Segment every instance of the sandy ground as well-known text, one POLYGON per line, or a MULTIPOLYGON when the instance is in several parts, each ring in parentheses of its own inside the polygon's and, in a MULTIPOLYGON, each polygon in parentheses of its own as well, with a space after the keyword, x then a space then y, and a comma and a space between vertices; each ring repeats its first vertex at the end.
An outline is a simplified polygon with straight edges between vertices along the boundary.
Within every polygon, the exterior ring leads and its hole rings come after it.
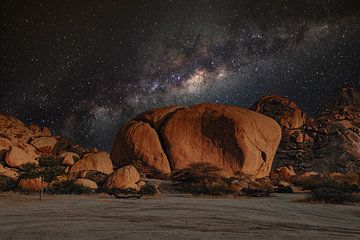
POLYGON ((123 200, 102 196, 45 196, 45 200, 39 201, 36 196, 32 196, 4 193, 0 197, 0 239, 62 239, 88 239, 168 239, 173 240, 182 239, 285 239, 289 240, 302 239, 360 239, 360 206, 311 204, 297 202, 293 200, 304 198, 302 194, 282 194, 275 197, 265 198, 220 199, 216 198, 196 198, 183 196, 169 195, 151 199, 123 200))

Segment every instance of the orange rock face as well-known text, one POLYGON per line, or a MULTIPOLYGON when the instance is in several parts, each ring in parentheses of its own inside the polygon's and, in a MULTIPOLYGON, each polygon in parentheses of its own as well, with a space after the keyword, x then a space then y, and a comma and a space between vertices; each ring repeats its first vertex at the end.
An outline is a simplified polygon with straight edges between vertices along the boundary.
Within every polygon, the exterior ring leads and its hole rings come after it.
POLYGON ((78 161, 71 167, 70 172, 95 171, 97 171, 102 173, 109 174, 113 172, 113 166, 108 153, 104 152, 98 152, 96 153, 92 153, 86 154, 83 158, 78 161))
POLYGON ((221 168, 224 175, 229 176, 240 170, 258 177, 268 176, 276 150, 281 138, 281 128, 274 120, 258 113, 237 107, 212 104, 200 104, 185 108, 179 108, 173 107, 153 110, 140 115, 136 119, 149 122, 154 128, 151 136, 155 139, 160 139, 160 144, 153 144, 147 138, 145 133, 139 127, 136 138, 133 128, 125 127, 131 124, 145 124, 137 122, 126 124, 119 132, 112 151, 112 160, 117 165, 125 165, 139 160, 148 161, 138 153, 156 148, 161 154, 152 151, 152 159, 157 160, 163 153, 167 155, 160 158, 162 162, 155 161, 166 169, 168 163, 172 170, 182 169, 193 163, 206 162, 221 168), (129 155, 124 149, 131 150, 129 155), (124 151, 120 158, 120 151, 124 151), (128 144, 130 138, 132 144, 128 144), (167 165, 164 159, 168 160, 167 165))
POLYGON ((117 136, 111 155, 114 165, 120 167, 131 164, 135 164, 139 170, 142 172, 151 174, 154 170, 164 174, 171 174, 170 166, 167 157, 162 148, 157 132, 147 123, 131 121, 121 128, 117 136))
POLYGON ((299 128, 303 126, 306 120, 306 116, 296 104, 296 103, 290 100, 285 97, 279 96, 264 96, 251 108, 255 111, 264 114, 274 119, 285 129, 294 129, 299 128))
POLYGON ((124 167, 119 169, 112 173, 108 178, 104 186, 108 189, 127 189, 129 188, 137 190, 138 188, 137 184, 136 183, 140 180, 140 176, 137 170, 132 166, 126 166, 124 167))
POLYGON ((55 137, 38 137, 40 138, 35 138, 35 139, 31 141, 31 144, 37 148, 40 152, 46 155, 51 154, 52 150, 53 151, 55 144, 56 146, 57 141, 55 137))
POLYGON ((173 169, 181 169, 187 167, 192 163, 207 162, 222 169, 224 175, 230 176, 239 171, 259 177, 268 176, 276 150, 281 138, 281 131, 279 125, 273 120, 263 115, 237 107, 209 104, 201 104, 177 111, 164 125, 161 132, 168 150, 170 163, 173 169))
POLYGON ((26 151, 20 148, 16 147, 11 147, 10 151, 6 154, 5 160, 8 166, 13 167, 19 167, 24 164, 28 163, 32 163, 37 164, 39 163, 35 160, 34 156, 29 155, 26 151))

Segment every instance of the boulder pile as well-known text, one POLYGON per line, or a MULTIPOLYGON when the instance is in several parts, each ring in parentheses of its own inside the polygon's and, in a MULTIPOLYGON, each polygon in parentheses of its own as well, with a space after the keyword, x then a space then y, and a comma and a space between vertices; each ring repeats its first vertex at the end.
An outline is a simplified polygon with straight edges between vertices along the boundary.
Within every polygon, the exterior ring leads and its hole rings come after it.
MULTIPOLYGON (((53 136, 49 129, 33 125, 28 126, 19 120, 15 118, 0 114, 0 177, 1 183, 15 183, 14 187, 21 189, 27 192, 39 192, 41 187, 50 188, 54 185, 58 185, 66 181, 71 181, 76 186, 94 190, 101 186, 106 187, 105 183, 116 181, 110 188, 128 188, 139 189, 138 184, 140 178, 132 177, 138 173, 135 168, 131 167, 131 172, 127 171, 128 166, 115 172, 123 172, 122 178, 114 180, 113 171, 113 165, 109 154, 95 149, 88 149, 72 143, 63 137, 59 136, 53 136), (51 174, 57 170, 64 170, 59 176, 51 182, 48 182, 36 175, 36 172, 28 172, 27 165, 40 166, 44 160, 51 161, 46 163, 46 170, 51 174), (107 180, 108 176, 112 176, 107 180)), ((0 184, 0 188, 10 190, 5 184, 0 184)))
POLYGON ((326 104, 316 116, 310 117, 306 117, 296 105, 295 103, 282 97, 263 97, 258 103, 253 106, 254 110, 272 117, 279 122, 282 127, 283 131, 282 139, 274 161, 273 169, 283 166, 292 166, 297 174, 314 171, 319 172, 328 172, 348 173, 360 170, 360 94, 358 90, 353 88, 342 88, 334 95, 333 100, 326 104), (284 99, 279 102, 278 99, 284 99))

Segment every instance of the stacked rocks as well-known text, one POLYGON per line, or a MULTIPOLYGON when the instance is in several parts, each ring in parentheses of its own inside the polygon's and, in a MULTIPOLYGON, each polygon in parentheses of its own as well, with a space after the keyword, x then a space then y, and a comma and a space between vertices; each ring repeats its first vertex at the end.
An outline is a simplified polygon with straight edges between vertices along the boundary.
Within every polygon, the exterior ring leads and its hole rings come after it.
POLYGON ((333 100, 326 104, 318 114, 312 118, 306 117, 296 105, 295 103, 283 97, 275 96, 267 96, 262 98, 254 105, 253 109, 274 118, 283 127, 283 134, 281 142, 274 161, 274 168, 287 165, 292 166, 297 173, 301 173, 314 171, 321 172, 333 172, 346 173, 360 170, 360 94, 358 90, 353 88, 342 88, 334 95, 333 100))
MULTIPOLYGON (((117 170, 124 173, 122 174, 113 175, 113 165, 109 154, 95 149, 89 149, 73 144, 62 136, 52 136, 48 128, 35 125, 28 126, 19 120, 15 118, 0 114, 0 176, 6 183, 11 182, 16 184, 19 188, 29 192, 35 192, 40 190, 41 186, 48 187, 55 183, 50 183, 42 182, 41 178, 23 178, 24 171, 23 166, 28 163, 39 165, 39 159, 44 158, 52 159, 57 164, 65 169, 65 173, 56 180, 57 184, 60 181, 72 180, 76 185, 94 190, 101 185, 108 186, 104 183, 111 181, 111 188, 130 188, 139 189, 137 185, 140 179, 132 177, 137 174, 136 169, 132 167, 131 171, 121 170, 117 170), (111 174, 110 180, 106 181, 111 174)), ((1 188, 8 189, 7 186, 0 185, 1 188)))

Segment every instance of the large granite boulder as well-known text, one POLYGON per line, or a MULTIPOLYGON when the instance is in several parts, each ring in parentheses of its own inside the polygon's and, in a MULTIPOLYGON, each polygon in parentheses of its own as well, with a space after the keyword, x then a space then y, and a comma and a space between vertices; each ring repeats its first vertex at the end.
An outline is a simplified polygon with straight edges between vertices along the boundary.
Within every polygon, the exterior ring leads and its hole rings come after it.
MULTIPOLYGON (((161 165, 156 169, 164 174, 168 173, 169 165, 171 170, 183 169, 194 163, 206 162, 220 168, 224 176, 230 176, 239 171, 259 177, 268 176, 275 153, 281 138, 281 128, 274 120, 264 115, 248 110, 237 107, 214 104, 200 104, 188 107, 175 107, 156 109, 138 116, 132 121, 126 124, 120 129, 112 149, 112 160, 116 166, 124 166, 130 163, 135 165, 139 162, 144 166, 161 165), (145 158, 143 152, 150 153, 145 158), (153 140, 148 140, 150 135, 153 140)), ((138 171, 150 173, 141 167, 138 171)))
POLYGON ((111 155, 114 165, 120 167, 132 164, 134 165, 142 172, 150 175, 158 173, 167 174, 171 173, 170 165, 161 145, 160 139, 155 129, 151 127, 151 125, 147 123, 135 121, 130 121, 121 128, 116 138, 111 155))

